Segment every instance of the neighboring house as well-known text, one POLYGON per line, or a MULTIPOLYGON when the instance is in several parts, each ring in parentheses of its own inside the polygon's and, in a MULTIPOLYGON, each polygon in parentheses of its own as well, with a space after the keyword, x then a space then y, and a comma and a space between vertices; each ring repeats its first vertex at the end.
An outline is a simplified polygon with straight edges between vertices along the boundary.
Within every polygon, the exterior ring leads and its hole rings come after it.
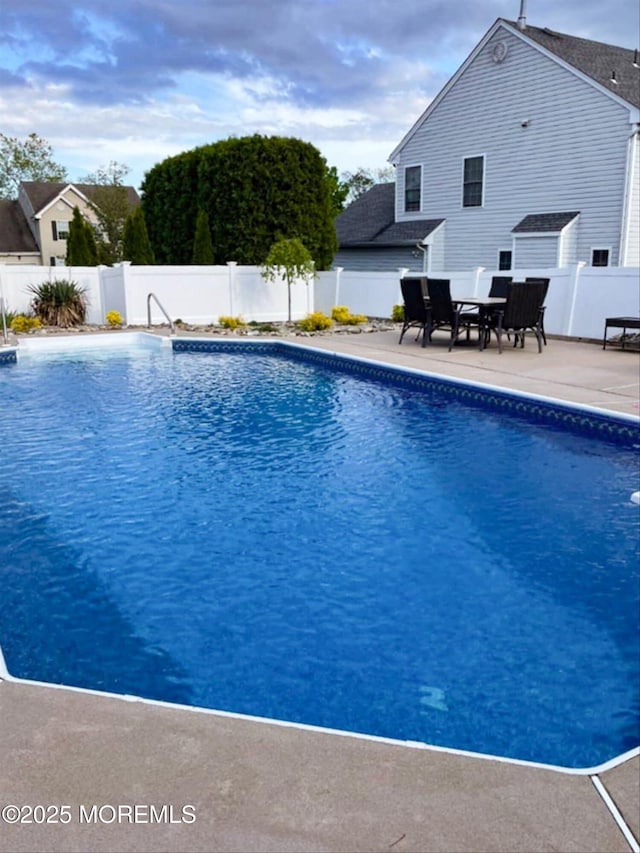
POLYGON ((340 248, 334 264, 349 268, 385 269, 404 265, 416 270, 415 264, 395 263, 400 256, 391 235, 416 236, 415 250, 424 255, 426 271, 466 269, 481 266, 490 269, 561 267, 581 261, 592 266, 640 266, 640 71, 637 52, 529 26, 523 18, 516 23, 499 18, 389 157, 397 169, 393 216, 380 214, 380 184, 369 191, 373 204, 362 197, 336 219, 340 248))
MULTIPOLYGON (((67 248, 67 240, 74 207, 78 207, 83 216, 92 223, 96 225, 96 216, 90 205, 92 193, 97 188, 93 185, 47 182, 23 182, 20 186, 18 201, 0 201, 0 263, 35 264, 49 266, 64 264, 67 248)), ((129 203, 134 207, 140 203, 139 196, 133 187, 125 187, 129 203)))

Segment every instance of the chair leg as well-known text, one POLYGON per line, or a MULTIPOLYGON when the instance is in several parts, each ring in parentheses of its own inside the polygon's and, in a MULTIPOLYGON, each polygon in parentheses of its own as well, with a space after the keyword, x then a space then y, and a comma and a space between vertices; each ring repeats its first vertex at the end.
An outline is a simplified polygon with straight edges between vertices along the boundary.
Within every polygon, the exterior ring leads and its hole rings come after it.
POLYGON ((451 334, 449 346, 449 352, 451 351, 454 343, 458 336, 459 330, 459 315, 455 313, 451 328, 451 334))
POLYGON ((542 354, 542 345, 543 335, 540 328, 536 327, 534 330, 537 339, 538 345, 538 352, 542 354))
POLYGON ((399 344, 401 344, 405 333, 407 331, 408 327, 404 322, 403 325, 399 341, 399 344))

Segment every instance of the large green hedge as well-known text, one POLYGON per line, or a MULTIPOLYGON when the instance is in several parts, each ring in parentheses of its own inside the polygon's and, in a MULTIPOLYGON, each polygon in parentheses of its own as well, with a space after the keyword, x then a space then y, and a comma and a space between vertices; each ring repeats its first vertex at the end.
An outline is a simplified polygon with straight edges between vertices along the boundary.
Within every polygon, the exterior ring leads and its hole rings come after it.
POLYGON ((242 264, 262 264, 275 240, 282 238, 297 238, 309 249, 318 270, 329 268, 337 247, 330 173, 325 160, 313 145, 294 138, 254 136, 228 139, 189 151, 159 163, 148 172, 142 185, 144 214, 156 261, 165 264, 191 264, 197 216, 200 209, 207 211, 214 252, 214 263, 222 264, 232 260, 242 264))

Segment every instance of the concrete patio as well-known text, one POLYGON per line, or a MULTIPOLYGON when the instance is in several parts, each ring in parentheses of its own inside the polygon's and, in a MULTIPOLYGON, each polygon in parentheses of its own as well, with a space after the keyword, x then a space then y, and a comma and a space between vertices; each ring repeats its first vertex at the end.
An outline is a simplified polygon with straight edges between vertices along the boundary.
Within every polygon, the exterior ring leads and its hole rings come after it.
MULTIPOLYGON (((599 775, 599 779, 537 767, 74 691, 7 680, 0 681, 0 806, 69 806, 68 812, 48 811, 53 823, 10 823, 15 812, 5 809, 0 825, 0 851, 374 851, 637 851, 640 834, 640 760, 637 756, 599 775), (613 804, 612 812, 597 789, 600 783, 613 804), (128 807, 139 806, 135 824, 128 807), (154 822, 150 807, 163 818, 154 822)), ((541 355, 530 339, 525 350, 507 348, 501 356, 494 347, 482 352, 471 346, 458 346, 449 354, 443 336, 423 350, 409 333, 400 347, 396 331, 292 338, 297 343, 637 416, 639 412, 640 358, 636 352, 607 349, 593 343, 551 339, 541 355)))

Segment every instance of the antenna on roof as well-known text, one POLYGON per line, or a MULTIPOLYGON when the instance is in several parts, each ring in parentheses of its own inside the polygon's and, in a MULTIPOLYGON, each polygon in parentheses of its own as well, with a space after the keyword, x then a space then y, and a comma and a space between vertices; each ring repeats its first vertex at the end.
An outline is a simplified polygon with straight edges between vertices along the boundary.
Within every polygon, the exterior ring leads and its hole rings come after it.
POLYGON ((520 11, 518 19, 517 24, 518 29, 522 31, 526 29, 526 0, 521 0, 520 7, 520 11))

